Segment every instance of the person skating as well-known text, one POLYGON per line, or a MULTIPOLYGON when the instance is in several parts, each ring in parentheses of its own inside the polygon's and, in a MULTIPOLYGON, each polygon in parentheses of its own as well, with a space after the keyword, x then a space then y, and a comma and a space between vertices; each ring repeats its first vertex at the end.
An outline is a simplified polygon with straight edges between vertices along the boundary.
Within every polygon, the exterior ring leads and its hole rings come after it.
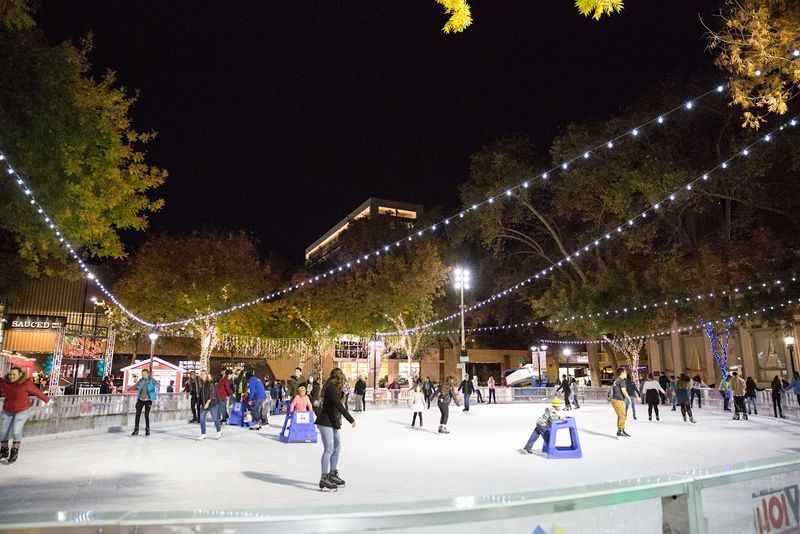
POLYGON ((658 381, 664 392, 661 396, 661 404, 666 405, 668 400, 669 380, 665 373, 659 373, 658 381))
POLYGON ((262 406, 266 398, 266 394, 264 386, 260 378, 251 372, 247 373, 249 377, 247 381, 248 400, 252 416, 252 423, 249 429, 257 431, 261 429, 262 425, 262 406))
POLYGON ((731 411, 729 406, 730 402, 730 385, 729 381, 730 377, 729 375, 722 378, 719 385, 718 389, 723 400, 723 411, 731 411))
POLYGON ((479 388, 478 379, 476 375, 473 375, 472 380, 473 391, 476 393, 478 403, 484 403, 484 399, 482 398, 482 394, 479 388))
POLYGON ((319 486, 320 490, 333 489, 345 485, 345 481, 339 477, 338 465, 341 449, 341 437, 340 432, 342 415, 355 428, 356 424, 355 420, 348 411, 342 400, 345 377, 341 369, 334 367, 322 390, 322 401, 318 409, 316 424, 319 428, 323 449, 321 460, 321 475, 319 486))
POLYGON ((355 400, 356 402, 354 411, 360 412, 361 411, 365 411, 365 397, 367 388, 367 384, 360 375, 359 375, 354 385, 353 392, 355 396, 355 400))
POLYGON ((37 396, 43 403, 49 403, 49 397, 36 387, 31 379, 27 377, 20 367, 15 366, 10 369, 5 378, 0 378, 0 393, 4 400, 2 412, 0 412, 0 459, 7 458, 7 464, 14 463, 18 458, 22 440, 24 425, 33 414, 32 406, 29 395, 37 396))
POLYGON ((747 406, 747 411, 748 415, 758 415, 757 408, 757 391, 764 391, 764 388, 759 388, 752 377, 747 377, 745 384, 745 398, 747 406))
POLYGON ((702 408, 702 388, 706 387, 699 375, 695 375, 692 380, 691 399, 691 403, 693 408, 695 397, 698 402, 698 408, 702 408))
POLYGON ((626 383, 627 373, 625 368, 620 367, 617 371, 617 377, 613 383, 610 394, 610 402, 615 412, 617 419, 617 437, 630 437, 625 428, 626 421, 625 408, 625 402, 629 397, 627 392, 626 383))
POLYGON ((540 436, 543 437, 544 444, 547 444, 549 440, 550 429, 553 421, 561 419, 559 411, 561 406, 561 401, 556 397, 551 400, 551 407, 545 408, 544 413, 538 418, 534 429, 522 450, 529 454, 533 454, 532 448, 540 436))
POLYGON ((308 378, 305 387, 307 394, 310 398, 312 405, 318 405, 320 399, 321 387, 319 383, 313 374, 308 376, 308 378))
POLYGON ((294 412, 307 412, 313 409, 313 404, 306 392, 306 386, 299 386, 297 389, 297 394, 292 400, 290 406, 289 413, 294 412))
POLYGON ((463 412, 469 412, 470 408, 470 398, 473 392, 473 384, 470 376, 466 376, 462 381, 458 389, 458 391, 463 393, 464 401, 464 405, 463 412))
POLYGON ((449 415, 449 405, 451 400, 458 405, 458 403, 454 395, 453 386, 454 388, 454 380, 452 376, 448 376, 439 387, 437 403, 441 415, 438 433, 449 434, 447 426, 449 415))
POLYGON ((571 408, 571 404, 570 400, 571 394, 571 381, 567 375, 563 375, 562 378, 561 383, 556 390, 556 392, 563 392, 564 398, 564 410, 568 412, 571 408))
POLYGON ((782 406, 783 384, 781 379, 777 374, 773 379, 771 385, 771 392, 774 414, 775 418, 786 418, 783 414, 782 406))
POLYGON ((733 371, 730 383, 734 402, 734 414, 733 419, 738 420, 742 418, 747 421, 748 417, 745 405, 746 384, 744 380, 739 376, 737 371, 733 371))
POLYGON ((426 404, 425 396, 422 385, 418 383, 414 388, 409 399, 413 415, 412 418, 412 428, 415 427, 417 417, 419 417, 420 425, 421 429, 423 425, 422 412, 425 408, 426 404))
POLYGON ((685 422, 688 414, 690 423, 697 423, 694 419, 690 401, 691 379, 684 373, 682 373, 676 385, 676 397, 681 409, 681 413, 685 422))
POLYGON ((281 404, 283 400, 283 393, 284 391, 282 382, 276 379, 273 384, 272 391, 272 396, 275 401, 273 409, 273 414, 279 414, 281 411, 281 404))
POLYGON ((201 370, 197 385, 197 390, 199 409, 199 420, 201 433, 198 439, 203 440, 206 438, 206 416, 210 414, 214 423, 218 439, 222 437, 222 428, 220 422, 220 413, 216 387, 210 375, 207 371, 201 370))
POLYGON ((195 372, 191 371, 183 386, 183 390, 185 393, 189 393, 192 414, 192 418, 188 423, 198 423, 199 421, 197 393, 197 378, 195 372))
POLYGON ((669 384, 668 397, 671 399, 672 411, 676 411, 676 406, 678 405, 677 392, 677 383, 678 381, 674 375, 671 375, 669 379, 669 384))
POLYGON ((626 390, 628 394, 625 404, 625 413, 627 418, 628 410, 629 406, 633 414, 634 420, 637 420, 636 411, 636 401, 640 399, 640 393, 638 388, 631 376, 626 376, 626 390))
POLYGON ((426 377, 422 384, 423 388, 423 392, 425 396, 426 408, 428 410, 430 409, 431 401, 434 394, 434 387, 432 382, 429 376, 426 377))
POLYGON ((151 377, 148 369, 143 369, 141 378, 137 382, 135 386, 137 394, 137 401, 135 406, 136 412, 134 429, 131 435, 136 437, 139 433, 140 419, 144 408, 145 419, 145 436, 150 436, 150 421, 149 416, 153 401, 157 400, 158 386, 157 382, 151 377))
POLYGON ((287 383, 287 388, 288 398, 291 399, 296 395, 297 388, 301 385, 306 385, 306 381, 302 374, 302 370, 300 367, 296 367, 293 375, 289 379, 287 383))
POLYGON ((233 395, 233 389, 229 379, 231 372, 229 369, 224 369, 221 373, 221 377, 216 386, 216 393, 219 404, 220 420, 223 424, 227 421, 228 417, 227 403, 229 398, 233 395))
POLYGON ((650 421, 652 421, 653 412, 655 412, 656 420, 660 421, 659 411, 658 407, 661 396, 665 396, 666 394, 659 382, 655 379, 653 374, 650 373, 642 387, 642 391, 648 406, 648 416, 650 421))
POLYGON ((578 383, 576 377, 569 377, 571 390, 571 397, 572 403, 575 409, 579 409, 580 407, 578 400, 578 383))
POLYGON ((800 373, 794 372, 792 381, 789 386, 791 390, 796 396, 798 406, 800 406, 800 373))
POLYGON ((497 403, 496 398, 496 383, 494 377, 490 376, 487 381, 488 391, 488 403, 491 404, 493 400, 495 404, 497 403))

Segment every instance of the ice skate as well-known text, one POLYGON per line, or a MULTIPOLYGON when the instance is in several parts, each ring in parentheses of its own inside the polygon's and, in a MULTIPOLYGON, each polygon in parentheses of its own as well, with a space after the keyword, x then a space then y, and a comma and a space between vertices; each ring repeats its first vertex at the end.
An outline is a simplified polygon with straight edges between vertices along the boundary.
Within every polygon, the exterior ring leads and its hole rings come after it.
POLYGON ((134 430, 131 434, 131 436, 137 436, 139 434, 139 430, 138 429, 134 430))
POLYGON ((3 459, 8 457, 9 455, 9 447, 7 446, 2 446, 4 447, 0 448, 0 459, 3 459))
POLYGON ((622 431, 618 430, 616 436, 618 440, 621 437, 623 437, 622 431))
POLYGON ((692 424, 696 424, 696 422, 694 418, 692 417, 691 416, 690 421, 692 424))
POLYGON ((748 420, 749 418, 747 414, 743 414, 743 418, 744 420, 748 420))
POLYGON ((446 425, 443 425, 442 430, 441 432, 445 434, 449 434, 450 433, 447 428, 446 425))
POLYGON ((19 448, 17 447, 13 447, 10 451, 7 461, 8 464, 14 463, 18 458, 19 452, 19 448))
POLYGON ((732 420, 740 420, 740 417, 738 413, 733 416, 732 420))
POLYGON ((346 484, 345 481, 338 476, 338 470, 335 470, 328 474, 328 480, 337 486, 343 486, 346 484))
POLYGON ((622 430, 621 433, 622 436, 625 437, 631 437, 630 433, 629 435, 625 430, 622 430))
POLYGON ((334 491, 334 492, 338 490, 338 486, 334 483, 330 481, 326 475, 323 475, 319 482, 319 487, 320 491, 334 491))

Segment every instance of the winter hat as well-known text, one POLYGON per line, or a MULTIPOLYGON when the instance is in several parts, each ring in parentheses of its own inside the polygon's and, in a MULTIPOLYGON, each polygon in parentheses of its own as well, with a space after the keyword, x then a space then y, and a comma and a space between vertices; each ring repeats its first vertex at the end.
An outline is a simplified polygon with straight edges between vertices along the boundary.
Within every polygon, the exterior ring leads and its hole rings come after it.
POLYGON ((560 408, 562 404, 562 401, 558 398, 556 397, 551 400, 551 404, 553 408, 560 408))

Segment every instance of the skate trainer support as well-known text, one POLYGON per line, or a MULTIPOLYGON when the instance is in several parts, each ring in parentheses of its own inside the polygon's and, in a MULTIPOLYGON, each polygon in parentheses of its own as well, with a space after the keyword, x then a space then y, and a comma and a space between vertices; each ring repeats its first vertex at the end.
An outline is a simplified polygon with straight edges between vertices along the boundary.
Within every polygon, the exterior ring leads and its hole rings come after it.
MULTIPOLYGON (((703 534, 721 531, 719 527, 730 528, 730 524, 719 524, 719 520, 765 532, 766 520, 792 526, 798 523, 797 487, 800 482, 800 460, 788 456, 778 458, 617 482, 553 490, 395 504, 330 506, 313 508, 241 511, 133 512, 64 512, 1 514, 0 519, 4 532, 12 533, 129 534, 165 534, 177 531, 210 533, 282 531, 301 532, 375 532, 398 528, 406 532, 440 526, 457 526, 459 532, 476 533, 502 525, 518 531, 532 531, 541 520, 557 521, 583 515, 594 525, 606 507, 617 507, 650 501, 660 501, 663 524, 676 532, 703 534), (749 503, 746 507, 732 505, 733 501, 749 503)), ((610 514, 617 523, 634 520, 629 514, 610 514)))

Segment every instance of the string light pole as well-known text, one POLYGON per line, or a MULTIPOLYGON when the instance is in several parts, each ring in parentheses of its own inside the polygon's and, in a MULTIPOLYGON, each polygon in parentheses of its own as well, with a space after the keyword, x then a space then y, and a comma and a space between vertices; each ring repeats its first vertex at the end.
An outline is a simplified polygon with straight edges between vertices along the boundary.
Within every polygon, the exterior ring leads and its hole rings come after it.
MULTIPOLYGON (((461 333, 461 340, 460 363, 465 364, 468 362, 468 357, 465 338, 465 316, 464 291, 471 289, 471 273, 467 268, 457 267, 454 270, 454 288, 459 291, 460 295, 461 333)), ((464 374, 466 371, 466 364, 464 366, 464 374)))
POLYGON ((788 349, 789 353, 789 359, 791 363, 792 377, 797 372, 796 365, 795 367, 794 353, 795 339, 793 335, 788 335, 784 337, 784 342, 788 349))

